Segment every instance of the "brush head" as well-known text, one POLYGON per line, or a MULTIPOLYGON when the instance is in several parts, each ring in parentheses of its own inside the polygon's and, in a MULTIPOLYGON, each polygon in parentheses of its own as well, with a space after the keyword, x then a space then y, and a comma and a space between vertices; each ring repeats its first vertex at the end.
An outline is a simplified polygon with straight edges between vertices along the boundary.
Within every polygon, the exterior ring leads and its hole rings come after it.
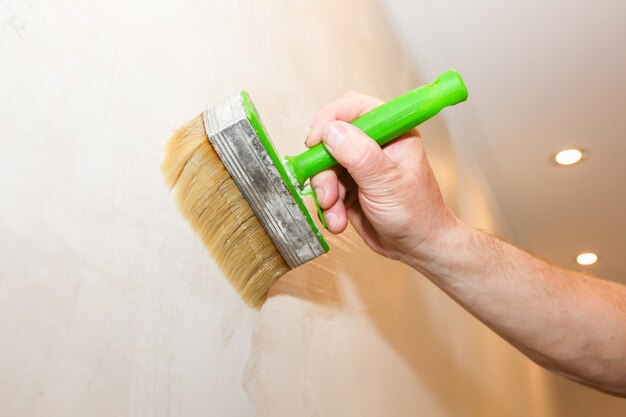
POLYGON ((211 143, 243 195, 287 263, 292 269, 326 252, 328 247, 302 200, 302 191, 293 183, 273 146, 246 91, 240 94, 213 106, 203 113, 205 129, 211 143))
POLYGON ((247 94, 243 93, 212 107, 177 131, 169 141, 162 167, 166 183, 175 190, 179 208, 199 236, 222 271, 247 304, 256 307, 261 306, 271 286, 286 272, 326 252, 328 247, 302 201, 302 193, 292 184, 273 147, 247 94))
POLYGON ((178 207, 202 241, 226 277, 247 304, 257 308, 261 306, 270 287, 290 269, 241 193, 209 141, 206 135, 202 116, 198 116, 177 131, 167 144, 162 169, 167 185, 175 190, 178 207))

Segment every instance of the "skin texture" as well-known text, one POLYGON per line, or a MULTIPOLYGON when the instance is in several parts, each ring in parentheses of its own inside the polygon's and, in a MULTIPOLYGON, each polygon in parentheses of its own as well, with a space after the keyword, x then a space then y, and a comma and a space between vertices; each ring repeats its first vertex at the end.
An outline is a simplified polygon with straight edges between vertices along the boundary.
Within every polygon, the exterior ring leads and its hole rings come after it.
POLYGON ((305 144, 310 147, 322 141, 341 166, 318 174, 311 180, 330 231, 336 234, 343 232, 350 222, 369 247, 379 254, 404 262, 419 271, 476 317, 538 364, 558 374, 610 394, 626 397, 626 286, 556 267, 506 242, 462 223, 446 205, 425 154, 419 132, 415 129, 381 148, 361 131, 348 123, 384 102, 380 99, 352 92, 325 106, 315 116, 305 144))

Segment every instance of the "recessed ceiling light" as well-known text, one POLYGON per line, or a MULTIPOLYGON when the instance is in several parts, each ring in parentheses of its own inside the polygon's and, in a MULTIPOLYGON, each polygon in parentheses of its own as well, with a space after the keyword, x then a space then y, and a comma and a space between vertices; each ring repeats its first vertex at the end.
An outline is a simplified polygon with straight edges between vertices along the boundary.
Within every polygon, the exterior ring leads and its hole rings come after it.
POLYGON ((586 265, 591 265, 596 263, 598 258, 596 254, 594 253, 589 252, 585 253, 582 253, 577 256, 576 260, 578 264, 588 266, 586 265))
POLYGON ((573 149, 568 149, 558 152, 555 157, 555 161, 560 165, 571 165, 576 163, 581 160, 583 155, 582 151, 578 149, 572 148, 573 149))

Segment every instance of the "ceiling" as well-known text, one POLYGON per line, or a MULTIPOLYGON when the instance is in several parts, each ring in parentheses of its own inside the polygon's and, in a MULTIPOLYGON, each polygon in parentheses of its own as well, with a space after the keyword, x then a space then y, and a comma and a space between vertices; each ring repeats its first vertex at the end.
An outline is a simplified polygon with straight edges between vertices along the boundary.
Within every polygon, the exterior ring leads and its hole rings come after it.
POLYGON ((626 173, 626 58, 626 0, 489 1, 439 0, 384 0, 392 22, 424 79, 431 79, 448 67, 456 68, 463 76, 470 92, 470 98, 463 111, 448 112, 444 116, 455 144, 481 173, 503 223, 506 236, 532 252, 562 266, 579 269, 574 259, 579 252, 594 251, 600 257, 597 264, 583 270, 612 279, 626 281, 626 173), (587 159, 574 167, 559 167, 550 162, 552 154, 569 147, 580 147, 587 151, 587 159))

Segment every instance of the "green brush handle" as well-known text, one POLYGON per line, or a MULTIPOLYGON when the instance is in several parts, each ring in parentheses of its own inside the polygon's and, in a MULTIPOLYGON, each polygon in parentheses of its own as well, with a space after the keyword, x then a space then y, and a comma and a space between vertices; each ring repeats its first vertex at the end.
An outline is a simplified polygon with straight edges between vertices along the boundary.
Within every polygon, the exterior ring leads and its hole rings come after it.
MULTIPOLYGON (((467 99, 468 93, 460 75, 455 70, 447 70, 429 85, 421 86, 379 106, 351 123, 373 139, 381 146, 398 137, 440 112, 443 108, 457 104, 467 99)), ((307 179, 337 164, 335 160, 321 142, 299 155, 285 157, 285 165, 291 176, 301 188, 307 179)))

